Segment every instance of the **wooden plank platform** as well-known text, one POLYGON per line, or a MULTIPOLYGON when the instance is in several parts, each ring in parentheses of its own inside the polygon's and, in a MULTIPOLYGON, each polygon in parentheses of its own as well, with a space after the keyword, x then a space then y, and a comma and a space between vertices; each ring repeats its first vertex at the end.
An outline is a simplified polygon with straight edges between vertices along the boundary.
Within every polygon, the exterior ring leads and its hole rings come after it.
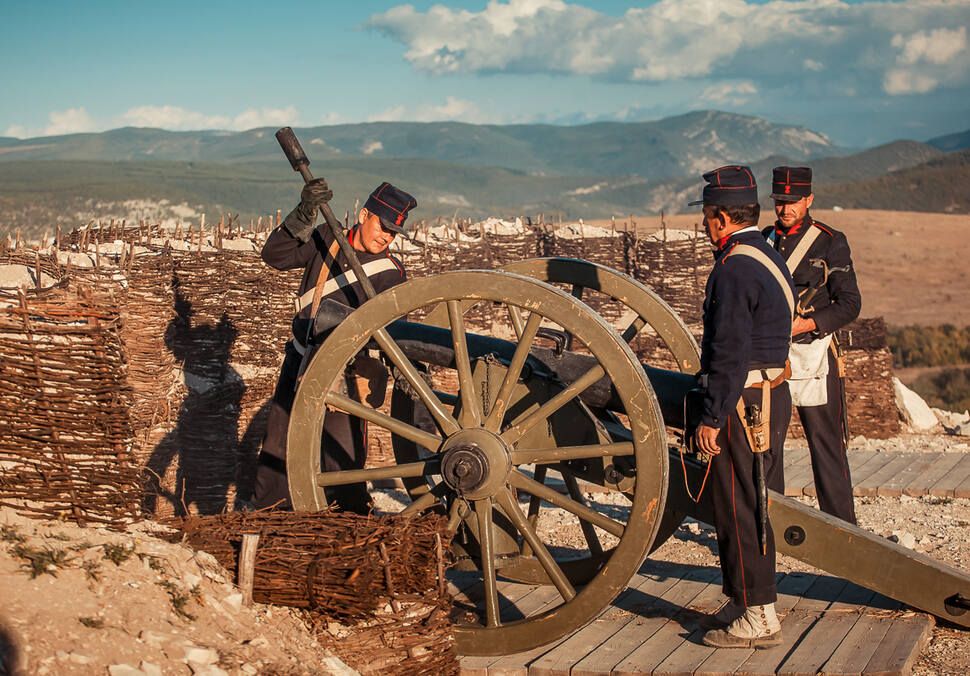
MULTIPOLYGON (((903 494, 914 497, 929 495, 945 497, 970 497, 970 453, 949 452, 913 453, 898 452, 850 451, 848 455, 854 495, 898 497, 903 494)), ((806 449, 798 448, 785 453, 784 469, 785 477, 785 495, 791 497, 816 495, 810 457, 806 449)))
MULTIPOLYGON (((702 645, 702 619, 725 602, 720 590, 720 571, 716 568, 648 560, 623 593, 587 626, 552 644, 523 653, 497 657, 462 657, 463 676, 594 676, 673 675, 778 674, 908 674, 915 659, 929 638, 934 621, 931 616, 903 609, 898 603, 857 585, 832 576, 803 573, 779 573, 777 610, 782 623, 784 645, 767 650, 715 649, 702 645)), ((543 611, 559 600, 554 588, 502 582, 503 604, 513 604, 526 616, 543 611)), ((477 591, 460 585, 452 587, 459 603, 473 603, 477 591)))

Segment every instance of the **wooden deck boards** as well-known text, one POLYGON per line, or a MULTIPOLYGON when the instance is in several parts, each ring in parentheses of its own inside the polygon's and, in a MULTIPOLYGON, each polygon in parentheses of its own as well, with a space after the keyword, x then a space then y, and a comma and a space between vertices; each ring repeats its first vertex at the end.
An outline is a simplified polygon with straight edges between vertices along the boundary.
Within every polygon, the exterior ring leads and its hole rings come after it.
MULTIPOLYGON (((970 497, 970 453, 945 453, 941 452, 919 453, 860 451, 848 453, 854 496, 884 496, 891 497, 932 495, 950 497, 970 497)), ((810 458, 806 449, 797 449, 786 454, 784 466, 785 478, 785 495, 791 497, 807 495, 816 496, 810 458)))
MULTIPOLYGON (((462 658, 463 676, 681 676, 707 676, 737 674, 846 674, 871 675, 907 674, 930 634, 934 619, 926 615, 901 609, 899 604, 860 586, 832 576, 803 573, 779 574, 779 598, 776 605, 782 624, 784 645, 768 650, 719 650, 702 645, 702 618, 725 602, 720 590, 720 572, 715 568, 648 561, 623 594, 589 625, 552 644, 511 656, 462 658)), ((524 615, 540 612, 559 600, 553 588, 516 585, 526 590, 506 588, 506 598, 520 604, 524 615)))
MULTIPOLYGON (((624 592, 598 618, 580 630, 549 645, 516 655, 462 658, 463 676, 589 676, 608 675, 701 676, 781 674, 849 674, 878 676, 909 673, 916 657, 929 639, 934 620, 926 614, 904 610, 897 602, 836 577, 803 573, 780 574, 777 609, 782 622, 784 645, 768 650, 729 650, 704 647, 700 619, 723 603, 718 569, 649 561, 624 592)), ((970 497, 970 453, 905 453, 862 451, 848 454, 855 495, 970 497)), ((542 612, 560 601, 555 589, 504 582, 500 586, 502 608, 513 606, 524 616, 542 612)), ((814 495, 811 464, 807 449, 795 449, 785 456, 786 495, 814 495)), ((479 588, 459 582, 451 587, 460 606, 481 597, 479 588)))

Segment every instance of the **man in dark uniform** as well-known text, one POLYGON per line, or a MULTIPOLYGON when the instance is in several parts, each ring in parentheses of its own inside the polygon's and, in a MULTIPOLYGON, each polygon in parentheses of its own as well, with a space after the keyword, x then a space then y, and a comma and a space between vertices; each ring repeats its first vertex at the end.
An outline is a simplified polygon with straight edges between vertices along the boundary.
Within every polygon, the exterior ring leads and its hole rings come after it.
MULTIPOLYGON (((357 308, 366 300, 366 295, 344 256, 340 254, 333 234, 325 222, 314 228, 320 206, 330 201, 333 194, 323 179, 314 179, 303 188, 300 203, 268 237, 261 254, 266 263, 280 270, 304 268, 296 302, 297 312, 292 321, 293 337, 285 346, 285 356, 269 413, 266 434, 259 457, 253 499, 255 508, 271 507, 291 508, 285 467, 286 447, 289 418, 305 353, 316 349, 309 340, 312 307, 316 286, 322 286, 317 297, 357 308)), ((386 251, 396 234, 401 233, 409 211, 417 205, 412 196, 385 182, 375 189, 359 212, 356 225, 346 235, 374 288, 378 293, 404 281, 406 277, 403 265, 386 251)), ((366 422, 342 412, 328 411, 325 417, 322 444, 322 466, 325 471, 363 468, 366 458, 366 422)), ((327 499, 343 509, 363 514, 370 510, 370 499, 364 483, 326 489, 327 499)))
POLYGON ((760 212, 756 183, 749 167, 727 166, 704 174, 706 184, 701 201, 705 227, 715 250, 715 264, 707 281, 704 308, 700 382, 705 391, 702 403, 701 420, 693 438, 697 449, 711 457, 711 495, 724 590, 731 602, 713 618, 724 628, 708 630, 703 639, 706 644, 719 647, 767 648, 781 643, 781 628, 773 607, 776 599, 774 539, 769 524, 762 534, 758 509, 758 455, 762 457, 763 479, 768 488, 783 491, 782 454, 792 405, 785 380, 793 302, 791 279, 780 256, 766 244, 757 227, 760 212), (766 406, 767 426, 757 445, 749 435, 741 416, 751 405, 766 406))
POLYGON ((820 509, 851 523, 855 522, 852 488, 846 452, 846 431, 843 426, 843 386, 833 333, 858 317, 861 307, 861 297, 852 265, 849 246, 843 233, 813 219, 808 213, 813 201, 811 168, 780 166, 773 170, 772 197, 775 203, 776 223, 763 231, 767 240, 786 261, 800 298, 798 313, 793 322, 792 370, 791 391, 809 445, 815 485, 820 509))

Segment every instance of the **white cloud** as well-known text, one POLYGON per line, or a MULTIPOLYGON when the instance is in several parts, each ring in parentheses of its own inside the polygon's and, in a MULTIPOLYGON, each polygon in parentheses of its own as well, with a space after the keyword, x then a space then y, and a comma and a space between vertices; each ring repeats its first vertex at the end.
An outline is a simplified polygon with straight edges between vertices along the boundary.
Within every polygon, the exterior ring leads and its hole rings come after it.
POLYGON ((931 30, 921 30, 905 35, 900 33, 893 36, 890 45, 898 51, 895 67, 884 73, 883 89, 891 95, 924 94, 942 85, 958 85, 965 82, 970 53, 967 48, 966 26, 961 26, 957 29, 942 28, 931 30))
POLYGON ((299 124, 299 115, 294 105, 279 109, 267 108, 251 108, 234 115, 207 114, 170 105, 144 105, 131 108, 119 115, 107 118, 94 118, 82 107, 50 112, 47 126, 37 128, 15 125, 9 126, 3 135, 22 138, 102 131, 123 126, 152 127, 175 131, 210 129, 241 131, 266 126, 282 126, 299 124))
POLYGON ((435 75, 454 73, 552 73, 582 75, 613 81, 656 83, 690 79, 716 80, 740 74, 759 89, 790 84, 794 75, 824 88, 832 86, 878 94, 880 82, 887 93, 907 93, 926 87, 970 84, 970 56, 966 47, 966 25, 970 23, 970 0, 920 0, 850 3, 840 0, 773 0, 759 5, 752 0, 664 0, 629 10, 617 17, 561 0, 490 0, 482 11, 454 9, 438 4, 421 13, 411 5, 401 5, 371 17, 364 25, 405 45, 405 57, 416 70, 435 75))
POLYGON ((428 122, 448 120, 479 124, 498 123, 499 119, 495 116, 482 112, 474 102, 449 96, 443 104, 424 104, 409 108, 399 104, 369 117, 368 121, 406 121, 428 122))
POLYGON ((966 33, 966 27, 962 26, 955 30, 944 28, 929 31, 921 30, 906 37, 900 34, 894 36, 891 43, 893 47, 902 48, 902 52, 897 59, 898 63, 911 65, 923 62, 935 64, 945 64, 967 48, 966 33))
POLYGON ((728 103, 739 104, 746 102, 758 91, 754 84, 748 81, 735 82, 727 81, 708 86, 702 93, 700 97, 700 102, 707 102, 720 105, 728 103))
POLYGON ((87 112, 84 106, 60 111, 52 111, 48 117, 48 123, 42 128, 30 128, 20 125, 12 125, 6 129, 3 135, 18 138, 28 138, 44 136, 51 136, 98 131, 98 126, 92 117, 87 112))
POLYGON ((241 131, 264 126, 298 125, 298 113, 293 105, 280 109, 262 108, 258 109, 250 108, 232 117, 224 115, 212 115, 168 105, 161 106, 145 105, 132 108, 121 115, 119 119, 121 123, 132 126, 145 127, 152 127, 178 131, 205 129, 213 129, 241 131))
POLYGON ((366 143, 362 146, 361 151, 366 155, 370 155, 383 149, 383 143, 379 141, 373 141, 366 143))

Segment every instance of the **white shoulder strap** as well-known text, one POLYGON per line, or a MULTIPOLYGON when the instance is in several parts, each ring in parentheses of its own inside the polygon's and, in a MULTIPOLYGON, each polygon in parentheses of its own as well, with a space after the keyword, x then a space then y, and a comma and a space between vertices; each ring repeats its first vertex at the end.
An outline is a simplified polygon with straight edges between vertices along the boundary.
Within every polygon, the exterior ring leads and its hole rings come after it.
POLYGON ((743 255, 755 260, 762 264, 774 277, 782 289, 789 307, 792 316, 794 316, 795 310, 795 303, 793 293, 791 288, 781 271, 764 252, 751 245, 743 244, 738 244, 725 256, 738 255, 743 255))
MULTIPOLYGON (((338 290, 351 285, 358 280, 354 271, 350 270, 328 279, 320 289, 320 298, 325 298, 338 290)), ((396 265, 388 256, 370 261, 362 266, 365 273, 370 277, 384 271, 397 269, 396 265)), ((310 289, 296 299, 296 309, 297 313, 307 306, 312 305, 315 289, 310 289)))
POLYGON ((810 227, 794 250, 789 258, 787 259, 786 264, 791 274, 794 274, 795 270, 801 262, 808 251, 811 245, 819 235, 820 231, 818 227, 810 227))

